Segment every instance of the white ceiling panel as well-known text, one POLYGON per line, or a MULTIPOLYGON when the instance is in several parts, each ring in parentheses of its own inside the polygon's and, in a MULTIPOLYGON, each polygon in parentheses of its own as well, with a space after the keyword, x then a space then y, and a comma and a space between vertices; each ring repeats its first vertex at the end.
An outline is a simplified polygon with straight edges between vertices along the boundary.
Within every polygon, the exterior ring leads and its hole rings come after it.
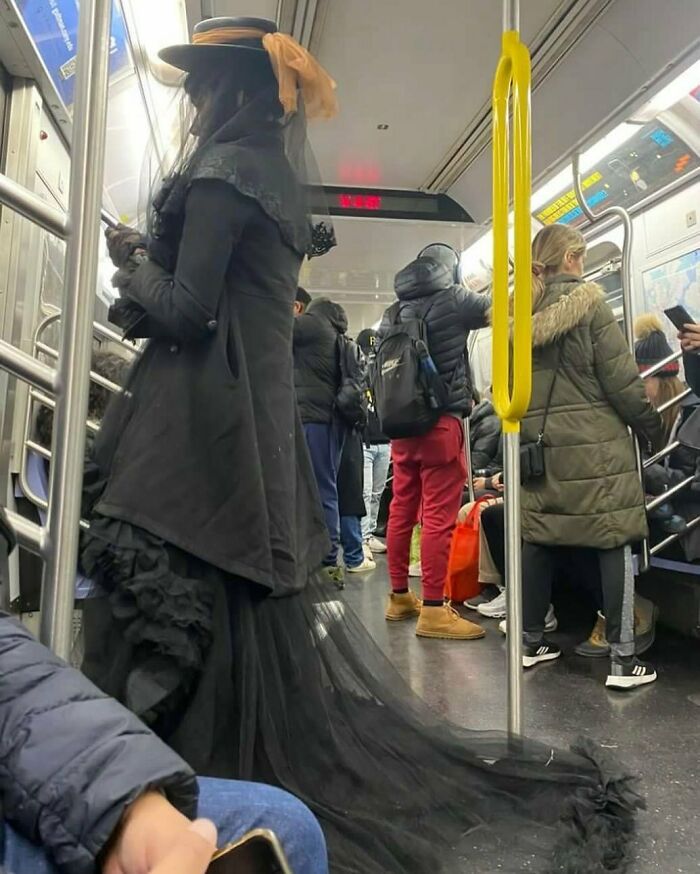
MULTIPOLYGON (((491 81, 500 47, 501 23, 501 3, 496 0, 441 0, 438 4, 415 0, 330 0, 320 41, 319 58, 337 81, 341 112, 335 121, 315 125, 312 140, 325 183, 369 185, 397 188, 418 188, 490 95, 491 81), (388 131, 377 130, 379 124, 389 125, 388 131)), ((523 38, 530 40, 560 5, 560 0, 527 0, 523 5, 523 38)))

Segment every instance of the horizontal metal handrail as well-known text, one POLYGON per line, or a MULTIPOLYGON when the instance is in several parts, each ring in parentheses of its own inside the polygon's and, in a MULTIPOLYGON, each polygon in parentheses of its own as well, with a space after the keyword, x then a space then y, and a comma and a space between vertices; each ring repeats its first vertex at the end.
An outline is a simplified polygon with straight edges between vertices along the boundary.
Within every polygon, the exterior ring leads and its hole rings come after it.
MULTIPOLYGON (((136 356, 140 353, 139 349, 133 343, 124 340, 122 336, 99 322, 93 320, 93 331, 96 336, 106 339, 122 347, 132 355, 136 356)), ((48 315, 40 322, 35 331, 35 346, 41 335, 50 325, 60 321, 62 314, 60 310, 56 310, 48 315)))
POLYGON ((42 557, 46 554, 46 533, 44 528, 18 514, 18 513, 6 508, 5 515, 17 538, 19 545, 33 553, 42 557))
POLYGON ((35 454, 40 456, 47 460, 51 460, 51 451, 45 447, 33 440, 27 440, 25 443, 26 447, 35 454))
MULTIPOLYGON (((123 388, 117 384, 105 378, 95 371, 90 371, 90 377, 92 382, 105 388, 115 394, 119 394, 123 392, 123 388)), ((35 346, 38 351, 54 360, 58 360, 58 351, 55 349, 40 341, 36 341, 35 346)))
POLYGON ((690 476, 661 494, 645 505, 647 512, 652 511, 666 502, 695 481, 695 476, 690 476))
POLYGON ((5 341, 0 340, 0 365, 14 376, 43 391, 54 393, 56 389, 56 371, 28 354, 5 341))
POLYGON ((686 388, 676 396, 663 403, 656 408, 658 413, 662 413, 680 403, 684 399, 692 394, 692 390, 690 388, 686 388))
MULTIPOLYGON (((30 389, 30 397, 45 406, 53 410, 55 409, 56 404, 55 400, 35 389, 30 389)), ((88 419, 86 422, 86 428, 96 434, 99 430, 100 424, 92 420, 88 419)))
POLYGON ((651 548, 650 552, 653 557, 657 555, 670 545, 683 537, 700 524, 700 515, 689 521, 683 530, 673 534, 651 548))
POLYGON ((673 452, 681 446, 680 441, 676 440, 669 444, 661 450, 643 462, 643 466, 646 470, 673 452))
POLYGON ((50 205, 39 196, 7 176, 0 173, 0 201, 29 220, 58 237, 65 240, 69 234, 69 224, 66 216, 62 211, 50 205))
POLYGON ((677 351, 668 356, 640 373, 641 378, 644 379, 653 376, 669 364, 681 359, 682 355, 682 351, 677 351))

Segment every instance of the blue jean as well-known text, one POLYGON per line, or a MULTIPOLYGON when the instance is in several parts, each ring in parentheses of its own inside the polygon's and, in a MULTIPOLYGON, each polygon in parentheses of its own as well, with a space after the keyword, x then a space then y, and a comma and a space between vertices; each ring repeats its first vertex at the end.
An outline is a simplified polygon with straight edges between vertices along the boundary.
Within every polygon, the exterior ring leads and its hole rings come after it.
POLYGON ((386 485, 391 456, 389 444, 364 446, 364 501, 367 513, 362 522, 362 536, 365 541, 369 540, 376 528, 382 495, 386 485))
POLYGON ((328 424, 304 424, 304 430, 314 472, 320 495, 331 545, 331 550, 325 560, 325 565, 332 566, 337 564, 340 544, 340 524, 337 479, 344 441, 344 429, 339 422, 328 424))
POLYGON ((340 519, 341 541, 343 549, 345 565, 349 568, 354 568, 359 566, 364 561, 363 543, 361 523, 360 517, 352 516, 342 516, 340 519))
MULTIPOLYGON (((263 827, 273 830, 282 843, 294 874, 329 874, 325 841, 320 827, 314 816, 302 802, 282 790, 261 784, 205 778, 200 778, 200 798, 198 816, 212 820, 218 828, 220 848, 237 840, 250 830, 263 827)), ((3 874, 56 874, 56 870, 42 849, 17 834, 11 827, 6 827, 5 850, 2 866, 3 874)))

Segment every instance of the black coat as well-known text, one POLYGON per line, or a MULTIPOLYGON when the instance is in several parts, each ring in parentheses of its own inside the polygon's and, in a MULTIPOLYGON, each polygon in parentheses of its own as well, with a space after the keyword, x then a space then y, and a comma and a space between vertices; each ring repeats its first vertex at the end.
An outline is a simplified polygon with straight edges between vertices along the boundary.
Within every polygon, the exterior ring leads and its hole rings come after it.
POLYGON ((470 428, 470 442, 472 469, 475 475, 490 476, 502 470, 502 456, 501 423, 490 401, 483 401, 474 408, 469 418, 470 428))
POLYGON ((363 489, 364 465, 364 454, 362 433, 353 429, 346 436, 340 463, 337 480, 340 516, 353 516, 363 518, 366 514, 363 489))
MULTIPOLYGON (((448 389, 447 410, 465 416, 470 408, 473 394, 471 375, 467 358, 467 343, 469 332, 487 326, 491 301, 489 296, 466 291, 463 287, 452 284, 452 277, 447 267, 430 258, 419 258, 396 275, 395 290, 400 303, 399 319, 425 318, 429 350, 438 371, 448 389)), ((379 330, 380 338, 392 324, 390 312, 386 311, 379 330)))
MULTIPOLYGON (((292 346, 293 308, 302 253, 291 245, 282 225, 253 199, 239 193, 240 178, 221 160, 210 169, 226 179, 194 179, 187 189, 182 232, 177 243, 174 274, 151 259, 137 268, 126 291, 158 328, 136 365, 126 394, 109 408, 94 450, 98 465, 107 482, 95 510, 102 515, 130 523, 228 573, 256 582, 280 595, 300 589, 328 551, 319 498, 294 397, 292 346)), ((281 139, 277 147, 250 149, 248 159, 268 168, 276 160, 286 188, 299 187, 285 161, 281 139)))
POLYGON ((188 817, 196 814, 197 786, 194 774, 184 762, 125 708, 99 691, 82 674, 66 665, 41 645, 15 620, 0 612, 0 724, 3 730, 0 746, 0 831, 5 817, 24 837, 41 844, 61 869, 72 874, 93 874, 97 860, 116 828, 127 806, 148 789, 162 789, 171 802, 188 817))
POLYGON ((348 325, 346 313, 341 306, 326 298, 316 298, 304 314, 295 319, 293 339, 294 349, 294 380, 299 410, 303 424, 329 424, 333 418, 336 397, 340 382, 340 366, 338 352, 338 335, 346 333, 348 325))
POLYGON ((700 352, 685 352, 683 355, 684 368, 686 381, 696 395, 700 396, 700 352))

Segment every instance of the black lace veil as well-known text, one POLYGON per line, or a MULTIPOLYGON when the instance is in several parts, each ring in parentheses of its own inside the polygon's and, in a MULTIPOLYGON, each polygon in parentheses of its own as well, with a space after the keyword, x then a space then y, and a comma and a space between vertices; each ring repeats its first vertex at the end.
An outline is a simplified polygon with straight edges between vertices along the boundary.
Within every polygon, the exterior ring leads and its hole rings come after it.
POLYGON ((186 75, 176 96, 173 116, 177 119, 166 169, 149 157, 142 173, 140 215, 150 241, 150 256, 168 270, 172 270, 182 228, 186 195, 191 182, 201 178, 218 178, 231 184, 241 193, 255 200, 278 225, 285 242, 301 254, 310 257, 322 255, 336 244, 333 226, 320 194, 323 190, 317 164, 307 136, 307 122, 303 99, 299 97, 296 111, 285 113, 279 99, 278 84, 266 54, 249 53, 242 59, 233 53, 231 64, 217 59, 186 75), (310 193, 314 191, 312 216, 310 193))

